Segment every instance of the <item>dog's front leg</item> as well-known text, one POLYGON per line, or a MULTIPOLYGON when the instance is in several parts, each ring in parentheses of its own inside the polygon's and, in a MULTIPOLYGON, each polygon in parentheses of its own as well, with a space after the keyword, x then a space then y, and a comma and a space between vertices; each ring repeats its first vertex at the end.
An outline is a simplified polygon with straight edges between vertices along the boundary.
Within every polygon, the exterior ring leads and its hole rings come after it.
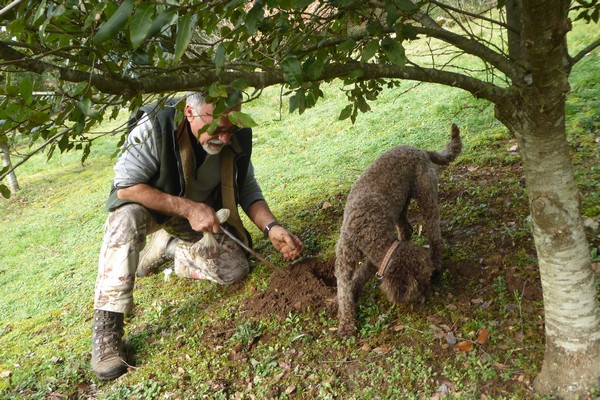
POLYGON ((336 260, 337 295, 338 299, 338 318, 339 320, 338 335, 342 337, 346 337, 354 334, 356 319, 356 308, 354 296, 352 288, 352 276, 353 268, 346 265, 342 267, 338 266, 339 260, 336 260))

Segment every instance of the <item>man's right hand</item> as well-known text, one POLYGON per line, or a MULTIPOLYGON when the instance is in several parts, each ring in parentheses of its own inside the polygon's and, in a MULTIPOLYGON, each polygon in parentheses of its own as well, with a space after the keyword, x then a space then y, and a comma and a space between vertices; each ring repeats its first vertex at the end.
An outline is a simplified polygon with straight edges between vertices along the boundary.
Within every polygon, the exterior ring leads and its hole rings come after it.
POLYGON ((213 208, 204 203, 200 203, 188 200, 190 204, 188 206, 188 211, 185 216, 188 220, 191 226, 195 231, 219 233, 221 231, 220 227, 220 223, 213 208))

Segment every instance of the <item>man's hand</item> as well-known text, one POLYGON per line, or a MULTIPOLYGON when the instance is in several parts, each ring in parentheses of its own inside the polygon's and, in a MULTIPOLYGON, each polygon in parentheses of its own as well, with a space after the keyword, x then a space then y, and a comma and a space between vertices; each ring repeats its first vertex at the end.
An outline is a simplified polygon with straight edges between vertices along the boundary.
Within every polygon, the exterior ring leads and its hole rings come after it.
POLYGON ((200 232, 209 232, 218 233, 221 231, 220 226, 220 222, 213 208, 203 203, 199 203, 190 201, 189 207, 185 216, 194 230, 200 232))
POLYGON ((299 257, 303 250, 303 243, 298 237, 292 234, 282 227, 278 225, 273 227, 269 231, 269 237, 274 247, 282 254, 284 261, 291 261, 299 257))
POLYGON ((219 222, 214 209, 206 204, 197 202, 181 197, 170 195, 159 190, 147 184, 143 183, 120 189, 117 192, 119 199, 138 203, 150 209, 164 214, 186 218, 194 230, 200 232, 211 232, 218 233, 221 231, 219 222))

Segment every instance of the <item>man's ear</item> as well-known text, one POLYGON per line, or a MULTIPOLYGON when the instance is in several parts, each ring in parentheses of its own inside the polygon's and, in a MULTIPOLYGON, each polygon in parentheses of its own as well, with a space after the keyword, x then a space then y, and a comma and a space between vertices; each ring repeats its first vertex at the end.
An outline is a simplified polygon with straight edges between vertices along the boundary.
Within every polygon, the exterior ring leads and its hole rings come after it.
POLYGON ((188 104, 186 104, 183 111, 185 117, 192 117, 194 114, 192 107, 188 104))

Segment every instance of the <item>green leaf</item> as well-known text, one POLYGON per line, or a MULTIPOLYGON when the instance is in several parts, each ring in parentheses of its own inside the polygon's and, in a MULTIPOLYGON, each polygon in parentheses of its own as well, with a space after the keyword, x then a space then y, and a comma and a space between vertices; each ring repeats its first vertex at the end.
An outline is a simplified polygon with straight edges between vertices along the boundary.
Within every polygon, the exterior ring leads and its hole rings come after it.
MULTIPOLYGON (((78 103, 77 102, 77 107, 85 117, 86 116, 92 117, 97 116, 98 112, 94 109, 93 104, 90 98, 88 97, 82 97, 78 103)), ((83 123, 84 117, 80 119, 83 123)))
POLYGON ((208 96, 212 99, 223 98, 227 97, 227 91, 226 86, 217 82, 215 82, 209 87, 208 92, 208 96))
POLYGON ((51 119, 50 118, 47 112, 37 111, 39 112, 34 112, 29 115, 28 120, 33 123, 37 125, 41 125, 49 121, 51 119))
POLYGON ((310 80, 316 80, 320 77, 322 73, 324 68, 324 63, 320 60, 314 59, 310 59, 305 62, 304 66, 304 70, 305 70, 310 80))
POLYGON ((356 45, 356 41, 350 38, 349 38, 337 46, 336 50, 339 52, 344 53, 352 52, 356 45))
POLYGON ((378 21, 376 21, 368 24, 367 29, 367 33, 368 31, 369 35, 374 36, 378 35, 382 32, 383 28, 382 24, 378 21))
POLYGON ((353 108, 353 104, 349 104, 342 110, 338 118, 340 120, 344 120, 350 117, 352 113, 353 108))
POLYGON ((27 104, 30 104, 32 100, 33 85, 29 76, 25 76, 23 80, 21 82, 19 88, 20 93, 24 100, 27 104))
POLYGON ((173 64, 177 64, 187 49, 191 40, 196 25, 197 19, 197 14, 187 14, 182 18, 178 20, 177 27, 177 34, 173 64))
POLYGON ((402 24, 401 30, 402 34, 402 37, 405 39, 414 40, 418 39, 418 35, 417 31, 414 26, 407 24, 402 24))
POLYGON ((22 18, 17 18, 8 24, 6 29, 8 33, 14 35, 18 35, 22 34, 26 27, 25 22, 22 18))
POLYGON ((163 30, 166 25, 171 25, 175 22, 176 14, 175 9, 167 9, 162 11, 152 23, 147 34, 147 38, 151 38, 159 34, 163 30))
POLYGON ((20 94, 20 90, 17 86, 9 85, 8 84, 5 89, 7 96, 11 97, 15 97, 19 95, 20 94))
POLYGON ((358 78, 364 75, 364 71, 361 69, 354 69, 347 75, 347 79, 351 80, 349 81, 354 81, 358 78))
POLYGON ((219 44, 216 49, 214 59, 216 74, 219 75, 223 70, 225 63, 226 58, 225 53, 225 49, 222 43, 219 43, 219 44))
POLYGON ((397 41, 391 38, 387 37, 382 40, 382 48, 388 60, 394 64, 404 67, 406 60, 405 52, 403 46, 397 41))
POLYGON ((360 111, 364 113, 365 113, 371 110, 371 108, 364 98, 363 96, 356 98, 356 104, 360 111))
POLYGON ((138 48, 138 49, 134 51, 131 55, 131 60, 134 64, 142 66, 143 65, 152 65, 150 57, 147 52, 143 50, 138 48))
POLYGON ((152 26, 152 18, 155 12, 155 6, 150 3, 145 2, 141 2, 136 8, 129 25, 130 40, 133 50, 137 49, 143 42, 147 38, 152 26))
POLYGON ((250 82, 248 80, 244 79, 237 79, 230 83, 230 85, 234 90, 242 91, 246 89, 250 86, 250 82))
POLYGON ((294 95, 290 97, 290 113, 292 113, 296 110, 298 110, 300 115, 305 111, 306 107, 306 97, 304 93, 299 91, 294 94, 294 95))
POLYGON ((282 64, 283 77, 285 82, 292 88, 298 87, 302 84, 303 80, 302 71, 302 67, 300 62, 297 58, 290 57, 285 60, 282 64))
POLYGON ((93 44, 99 44, 115 37, 118 33, 126 24, 133 10, 133 0, 124 0, 108 20, 103 23, 99 28, 93 39, 93 44))
POLYGON ((228 114, 228 118, 234 126, 243 127, 253 127, 258 124, 253 120, 251 116, 240 111, 232 111, 228 114))
POLYGON ((394 1, 397 7, 402 11, 408 13, 413 13, 419 10, 418 9, 418 8, 412 1, 408 0, 396 0, 394 1))
POLYGON ((0 184, 0 192, 4 198, 9 199, 11 195, 9 188, 5 185, 4 184, 0 184))
POLYGON ((248 13, 246 17, 245 26, 246 30, 249 35, 253 35, 256 33, 257 27, 264 19, 264 11, 261 6, 256 4, 248 13))
POLYGON ((376 39, 371 41, 363 48, 363 50, 361 54, 361 62, 366 62, 373 58, 377 52, 379 48, 379 41, 380 40, 376 39))

